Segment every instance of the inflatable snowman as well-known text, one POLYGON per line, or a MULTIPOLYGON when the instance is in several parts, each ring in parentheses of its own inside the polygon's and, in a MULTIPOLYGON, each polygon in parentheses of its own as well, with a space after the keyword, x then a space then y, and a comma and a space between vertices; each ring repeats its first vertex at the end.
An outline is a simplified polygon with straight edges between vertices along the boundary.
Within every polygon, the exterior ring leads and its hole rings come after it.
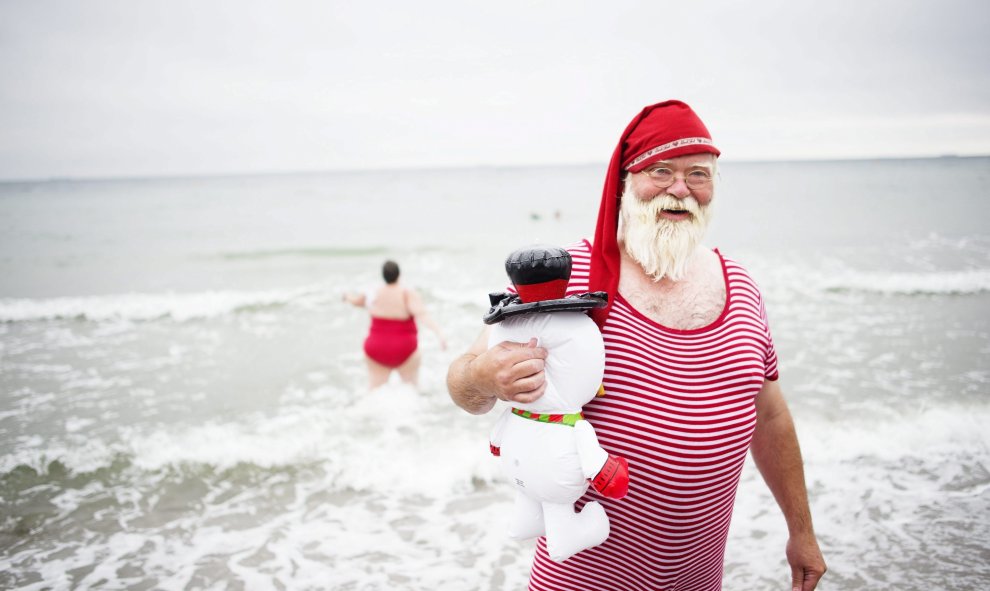
POLYGON ((597 292, 564 297, 571 270, 571 257, 564 248, 536 247, 512 252, 504 265, 517 293, 491 294, 491 308, 483 320, 494 325, 489 341, 489 348, 503 341, 527 343, 533 337, 549 352, 545 364, 546 390, 538 400, 506 409, 494 426, 491 437, 491 452, 499 457, 504 472, 516 489, 513 513, 508 523, 511 537, 522 540, 545 535, 550 559, 560 562, 585 549, 600 545, 609 536, 609 521, 603 507, 596 501, 589 502, 577 513, 573 505, 591 485, 602 496, 617 499, 624 497, 628 488, 628 464, 624 458, 610 455, 601 448, 592 425, 582 416, 582 407, 600 392, 605 362, 604 344, 599 329, 585 311, 606 305, 607 293, 597 292))

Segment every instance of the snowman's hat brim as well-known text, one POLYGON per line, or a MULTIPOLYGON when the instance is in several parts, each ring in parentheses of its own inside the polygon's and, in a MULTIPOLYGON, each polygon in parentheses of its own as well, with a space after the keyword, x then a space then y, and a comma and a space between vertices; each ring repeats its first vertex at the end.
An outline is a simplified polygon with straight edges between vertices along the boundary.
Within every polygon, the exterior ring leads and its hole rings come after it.
POLYGON ((484 323, 489 325, 497 323, 508 317, 524 314, 535 313, 546 313, 566 311, 578 311, 606 307, 608 300, 608 294, 603 291, 571 295, 560 299, 538 301, 523 303, 518 294, 510 293, 494 293, 490 294, 491 307, 483 318, 484 323))

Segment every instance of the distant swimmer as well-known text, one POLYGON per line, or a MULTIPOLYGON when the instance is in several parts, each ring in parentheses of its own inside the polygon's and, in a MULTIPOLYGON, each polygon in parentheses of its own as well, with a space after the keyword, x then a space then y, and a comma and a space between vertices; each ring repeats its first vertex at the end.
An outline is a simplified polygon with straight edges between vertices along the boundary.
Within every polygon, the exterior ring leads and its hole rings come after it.
POLYGON ((387 382, 393 370, 397 371, 403 382, 416 386, 421 359, 418 349, 418 336, 417 321, 425 325, 437 334, 441 350, 446 349, 446 341, 440 328, 428 313, 420 295, 414 289, 405 287, 399 283, 400 270, 397 263, 390 260, 383 264, 382 273, 385 284, 366 294, 344 293, 343 300, 357 307, 367 308, 371 317, 369 333, 363 345, 369 372, 369 384, 371 388, 379 387, 387 382))

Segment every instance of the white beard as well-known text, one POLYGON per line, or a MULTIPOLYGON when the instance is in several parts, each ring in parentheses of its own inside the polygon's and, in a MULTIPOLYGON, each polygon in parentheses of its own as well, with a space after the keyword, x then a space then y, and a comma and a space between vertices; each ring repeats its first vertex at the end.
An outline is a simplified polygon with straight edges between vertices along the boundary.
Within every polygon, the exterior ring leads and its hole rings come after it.
POLYGON ((682 200, 665 193, 646 201, 639 199, 632 190, 628 177, 620 204, 620 216, 618 236, 626 251, 655 282, 667 277, 676 282, 684 277, 688 264, 702 240, 709 224, 711 215, 711 205, 702 206, 691 195, 682 200), (672 210, 687 210, 692 214, 689 218, 677 221, 660 217, 660 212, 665 209, 672 210))

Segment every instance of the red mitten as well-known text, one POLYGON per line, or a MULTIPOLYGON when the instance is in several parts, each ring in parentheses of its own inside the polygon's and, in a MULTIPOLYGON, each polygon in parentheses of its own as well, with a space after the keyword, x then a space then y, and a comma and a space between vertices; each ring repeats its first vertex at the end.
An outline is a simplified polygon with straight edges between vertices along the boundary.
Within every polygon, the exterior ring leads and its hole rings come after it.
POLYGON ((500 456, 500 447, 495 446, 495 445, 490 443, 490 451, 493 456, 500 456))
POLYGON ((610 454, 604 465, 596 477, 592 481, 592 486, 598 493, 607 498, 618 499, 622 498, 627 494, 629 481, 628 462, 624 457, 616 456, 610 454))

